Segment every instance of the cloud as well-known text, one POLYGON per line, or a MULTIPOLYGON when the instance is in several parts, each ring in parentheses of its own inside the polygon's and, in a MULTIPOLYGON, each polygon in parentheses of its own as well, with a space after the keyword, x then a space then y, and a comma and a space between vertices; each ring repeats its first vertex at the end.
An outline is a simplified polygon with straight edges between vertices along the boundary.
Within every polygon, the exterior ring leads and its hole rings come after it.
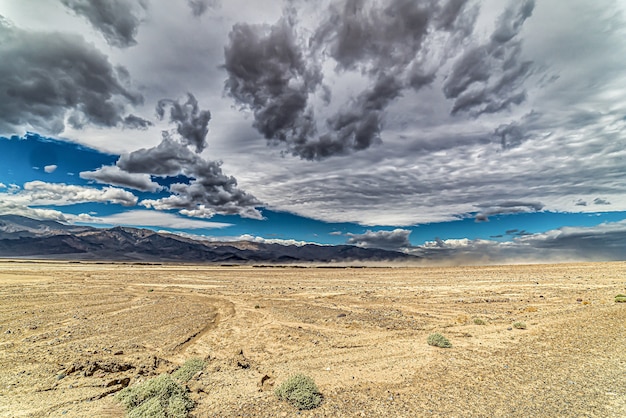
POLYGON ((217 0, 186 0, 191 10, 193 15, 197 17, 201 16, 210 8, 216 7, 220 2, 217 0))
POLYGON ((253 25, 242 23, 234 25, 229 35, 229 43, 224 47, 225 59, 224 67, 229 75, 225 84, 226 92, 241 106, 250 109, 254 114, 254 126, 266 139, 285 143, 297 153, 299 148, 315 131, 312 109, 308 108, 308 96, 321 84, 321 73, 318 67, 308 63, 304 54, 297 42, 293 21, 287 18, 283 18, 273 25, 253 25))
POLYGON ((480 213, 475 218, 477 222, 484 221, 488 221, 488 216, 533 212, 537 212, 542 210, 545 205, 540 202, 512 201, 505 201, 501 202, 487 203, 476 205, 480 210, 480 213))
POLYGON ((8 187, 3 183, 0 183, 0 189, 4 189, 8 187))
POLYGON ((522 83, 530 73, 532 62, 521 60, 521 42, 515 39, 521 30, 524 22, 531 16, 534 8, 534 0, 513 1, 499 18, 495 29, 488 42, 466 50, 455 62, 451 72, 444 84, 443 89, 445 96, 449 99, 455 99, 451 112, 453 115, 461 111, 469 111, 475 116, 485 113, 495 113, 508 108, 512 105, 519 105, 526 99, 527 95, 522 83))
POLYGON ((123 127, 133 129, 141 130, 145 130, 154 125, 153 123, 136 115, 130 114, 124 118, 122 123, 123 127))
POLYGON ((139 203, 145 207, 160 210, 177 210, 182 214, 193 217, 210 218, 216 214, 235 215, 262 220, 262 215, 255 207, 261 204, 255 197, 238 188, 236 178, 225 175, 221 167, 223 162, 206 160, 199 153, 207 146, 206 139, 211 112, 199 109, 197 99, 190 93, 185 104, 169 99, 161 99, 157 105, 157 114, 162 118, 165 114, 165 106, 170 106, 170 122, 177 126, 173 132, 164 131, 162 140, 157 146, 150 148, 143 148, 120 156, 115 169, 107 169, 106 175, 98 174, 101 180, 112 179, 111 174, 129 179, 146 181, 150 176, 184 176, 189 182, 179 182, 169 185, 170 196, 158 199, 145 199, 139 203), (188 147, 195 146, 195 152, 188 147))
POLYGON ((133 206, 137 204, 138 198, 131 193, 122 189, 107 187, 101 189, 58 183, 46 183, 42 181, 32 181, 24 184, 22 188, 16 185, 12 185, 6 191, 0 192, 0 214, 16 214, 32 218, 52 220, 63 222, 73 222, 79 219, 85 219, 86 215, 80 215, 66 214, 57 210, 40 208, 36 206, 65 206, 84 203, 108 203, 119 204, 123 206, 133 206))
POLYGON ((112 215, 100 217, 90 217, 89 220, 84 220, 83 223, 89 223, 106 224, 141 227, 158 227, 178 229, 219 229, 226 228, 233 225, 228 223, 211 222, 180 217, 174 214, 154 211, 150 210, 133 210, 112 215))
POLYGON ((515 237, 510 241, 496 241, 481 239, 452 239, 427 241, 423 245, 408 248, 406 252, 423 257, 432 262, 440 262, 450 264, 483 264, 529 262, 550 262, 623 260, 626 256, 626 219, 618 222, 605 223, 590 227, 564 227, 540 233, 531 234, 524 231, 510 230, 515 237))
POLYGON ((234 26, 229 36, 229 43, 225 49, 225 68, 229 75, 225 90, 238 104, 253 111, 255 120, 253 126, 271 142, 286 144, 289 152, 305 159, 316 160, 366 149, 381 142, 385 111, 407 89, 416 91, 433 83, 442 59, 429 55, 431 43, 440 41, 442 37, 452 39, 458 35, 471 33, 476 15, 463 0, 453 0, 441 6, 438 2, 418 2, 403 0, 394 0, 383 6, 363 0, 334 1, 311 37, 308 46, 299 41, 295 28, 297 20, 293 9, 288 9, 285 16, 274 25, 252 25, 241 23, 234 26), (357 71, 369 78, 371 84, 342 105, 336 113, 325 118, 326 132, 320 132, 315 109, 315 94, 321 95, 321 99, 326 105, 332 99, 327 86, 323 86, 320 62, 327 62, 330 56, 336 63, 336 73, 357 71))
MULTIPOLYGON (((130 122, 124 119, 126 105, 140 105, 143 100, 142 96, 124 83, 127 73, 123 67, 114 68, 105 56, 79 36, 55 32, 28 32, 15 27, 4 20, 0 19, 0 110, 0 132, 36 129, 47 133, 58 134, 64 130, 66 121, 75 128, 81 128, 88 124, 104 127, 124 126, 130 122)), ((134 120, 127 127, 135 126, 138 122, 134 120)))
POLYGON ((369 230, 362 234, 354 234, 348 233, 349 238, 346 243, 361 247, 368 248, 380 248, 390 250, 397 250, 404 249, 412 246, 409 240, 410 230, 400 229, 396 229, 391 231, 373 231, 369 230))
POLYGON ((61 0, 62 3, 77 14, 85 17, 95 29, 102 33, 107 42, 112 46, 124 48, 135 45, 137 42, 135 38, 144 13, 147 8, 147 2, 144 0, 61 0))
POLYGON ((24 184, 23 189, 15 194, 5 195, 4 198, 11 200, 12 197, 16 197, 18 201, 28 202, 29 205, 58 205, 58 206, 92 202, 105 203, 113 203, 125 206, 133 206, 137 204, 137 197, 131 193, 122 189, 111 187, 106 187, 102 189, 97 189, 83 186, 69 185, 62 183, 48 183, 41 181, 32 181, 24 184))
POLYGON ((10 214, 23 216, 34 219, 43 220, 51 220, 64 223, 69 223, 78 218, 76 215, 66 214, 57 210, 37 208, 32 208, 21 204, 8 201, 0 200, 0 214, 10 214))
POLYGON ((288 239, 269 239, 258 236, 248 234, 244 234, 238 237, 217 237, 213 240, 220 241, 245 241, 268 244, 277 244, 285 246, 303 246, 311 244, 318 245, 322 245, 312 242, 302 241, 298 240, 288 239))
POLYGON ((56 165, 47 165, 44 167, 44 171, 47 173, 53 173, 59 167, 56 165))
POLYGON ((593 200, 593 203, 596 205, 608 205, 612 204, 607 200, 602 198, 597 198, 593 200))
POLYGON ((84 171, 79 173, 79 176, 84 179, 93 180, 99 183, 125 187, 137 190, 155 192, 161 190, 162 186, 151 180, 150 174, 144 174, 130 173, 122 170, 117 166, 105 166, 93 171, 84 171))
POLYGON ((170 106, 169 122, 177 124, 176 131, 186 145, 194 145, 197 153, 202 152, 207 145, 206 141, 206 137, 208 133, 208 124, 211 118, 211 113, 207 110, 200 111, 196 98, 192 94, 188 93, 186 102, 182 104, 178 101, 167 99, 161 99, 158 103, 156 109, 157 114, 160 119, 164 119, 166 106, 170 106))
MULTIPOLYGON (((409 73, 404 75, 411 79, 421 71, 419 58, 430 31, 442 30, 449 32, 460 30, 466 33, 471 31, 474 23, 472 19, 466 20, 462 18, 467 1, 459 0, 447 2, 442 9, 439 2, 430 1, 418 2, 407 0, 392 0, 381 5, 367 0, 349 0, 332 3, 327 16, 314 34, 313 43, 318 48, 324 46, 343 71, 356 69, 377 77, 391 74, 399 76, 408 69, 409 73)), ((427 75, 425 81, 431 81, 427 75)))

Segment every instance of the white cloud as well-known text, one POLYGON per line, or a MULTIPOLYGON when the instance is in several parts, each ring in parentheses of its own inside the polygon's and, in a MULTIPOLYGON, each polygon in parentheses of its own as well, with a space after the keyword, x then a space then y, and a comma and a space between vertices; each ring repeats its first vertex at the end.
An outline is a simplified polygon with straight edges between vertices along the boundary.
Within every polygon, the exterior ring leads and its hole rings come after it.
POLYGON ((349 237, 347 243, 366 248, 379 248, 393 250, 403 249, 411 246, 409 239, 411 232, 410 230, 400 229, 396 229, 391 231, 372 231, 368 230, 363 234, 347 234, 349 237))
POLYGON ((7 186, 5 184, 1 183, 0 184, 0 188, 3 189, 7 188, 7 186))
POLYGON ((290 239, 268 239, 261 237, 248 234, 243 234, 236 239, 239 241, 247 241, 260 243, 273 244, 278 244, 288 246, 292 245, 297 246, 303 246, 308 244, 312 244, 321 245, 313 242, 302 241, 290 239))
POLYGON ((108 216, 104 216, 100 217, 92 216, 81 221, 85 223, 104 224, 143 227, 157 227, 179 229, 222 229, 230 226, 233 224, 226 223, 212 222, 185 218, 169 213, 146 210, 132 210, 108 216))
POLYGON ((57 205, 61 206, 79 203, 113 203, 120 204, 124 206, 132 206, 136 205, 138 198, 130 192, 122 189, 111 187, 107 187, 100 189, 74 185, 69 185, 62 183, 48 183, 38 180, 25 183, 21 192, 7 196, 31 205, 57 205))
POLYGON ((44 167, 44 171, 47 173, 53 173, 59 167, 56 165, 47 165, 44 167))
POLYGON ((47 183, 40 181, 26 182, 22 188, 12 183, 7 190, 0 193, 0 214, 16 214, 36 219, 52 220, 69 223, 83 220, 90 215, 79 215, 67 214, 57 210, 51 209, 38 208, 37 206, 64 206, 81 203, 116 203, 125 206, 132 206, 136 204, 138 198, 127 191, 110 187, 100 189, 57 183, 47 183))

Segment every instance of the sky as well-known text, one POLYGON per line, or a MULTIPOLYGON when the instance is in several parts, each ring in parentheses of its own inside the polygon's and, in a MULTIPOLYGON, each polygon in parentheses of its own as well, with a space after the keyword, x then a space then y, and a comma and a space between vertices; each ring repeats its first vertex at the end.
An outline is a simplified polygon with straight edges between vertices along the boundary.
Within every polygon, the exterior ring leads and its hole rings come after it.
POLYGON ((607 0, 377 0, 257 0, 0 0, 0 212, 83 225, 144 227, 207 239, 291 243, 346 244, 402 251, 442 262, 479 263, 626 259, 626 1, 607 0))

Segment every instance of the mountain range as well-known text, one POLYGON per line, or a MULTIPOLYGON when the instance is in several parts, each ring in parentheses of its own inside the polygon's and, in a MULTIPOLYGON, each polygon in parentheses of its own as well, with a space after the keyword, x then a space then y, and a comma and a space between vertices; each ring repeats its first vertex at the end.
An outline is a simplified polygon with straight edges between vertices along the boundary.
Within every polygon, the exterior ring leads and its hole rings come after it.
POLYGON ((0 215, 0 257, 9 258, 37 258, 71 260, 196 262, 245 264, 258 262, 276 264, 346 262, 377 261, 414 261, 420 258, 399 252, 373 248, 365 248, 349 245, 286 245, 274 243, 263 243, 251 241, 219 242, 191 238, 169 233, 157 232, 152 230, 126 227, 98 228, 88 226, 68 225, 48 220, 37 220, 17 215, 0 215))

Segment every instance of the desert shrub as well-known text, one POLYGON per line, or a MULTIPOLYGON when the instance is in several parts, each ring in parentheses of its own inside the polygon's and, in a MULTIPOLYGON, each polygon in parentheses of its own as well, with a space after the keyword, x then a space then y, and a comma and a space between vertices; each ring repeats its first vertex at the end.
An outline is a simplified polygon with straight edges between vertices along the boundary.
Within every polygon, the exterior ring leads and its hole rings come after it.
POLYGON ((188 412, 193 408, 193 402, 189 397, 186 388, 175 380, 169 374, 163 374, 137 385, 127 387, 118 393, 116 397, 127 410, 129 418, 183 418, 188 416, 188 412))
POLYGON ((626 303, 626 295, 622 294, 619 294, 615 296, 615 302, 622 303, 626 303))
POLYGON ((205 361, 199 358, 191 358, 185 362, 185 363, 172 373, 172 377, 184 383, 188 382, 196 373, 204 369, 206 365, 205 361))
POLYGON ((443 348, 448 348, 452 347, 452 345, 448 339, 442 335, 438 333, 434 333, 430 335, 429 334, 427 341, 429 345, 438 347, 443 348))
POLYGON ((313 379, 303 374, 297 374, 288 378, 288 379, 275 389, 275 395, 281 400, 287 401, 295 407, 301 410, 307 410, 315 408, 321 404, 323 397, 313 379))
POLYGON ((483 319, 477 318, 476 317, 473 321, 474 324, 477 325, 486 325, 486 323, 483 319))
POLYGON ((523 322, 516 322, 512 324, 515 329, 526 329, 527 327, 527 325, 523 322))

